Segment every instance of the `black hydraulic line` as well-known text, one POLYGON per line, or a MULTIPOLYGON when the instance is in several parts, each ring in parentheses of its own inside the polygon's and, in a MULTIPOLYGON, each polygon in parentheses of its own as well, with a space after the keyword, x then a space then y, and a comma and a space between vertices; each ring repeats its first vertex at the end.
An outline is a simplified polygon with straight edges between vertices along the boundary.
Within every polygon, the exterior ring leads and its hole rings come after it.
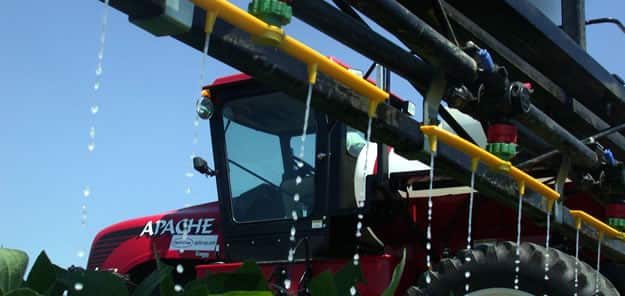
MULTIPOLYGON (((552 150, 548 152, 540 155, 536 157, 525 161, 515 166, 522 169, 532 167, 537 164, 553 157, 559 154, 561 152, 558 150, 552 150)), ((582 142, 587 143, 592 139, 596 140, 609 135, 613 133, 617 132, 625 128, 625 123, 619 125, 611 127, 591 136, 582 139, 582 142)))
POLYGON ((523 113, 515 117, 517 119, 547 142, 560 150, 569 154, 576 164, 582 167, 591 168, 599 165, 599 161, 596 153, 579 140, 573 135, 554 121, 546 114, 534 105, 531 105, 527 113, 523 113))
POLYGON ((453 81, 472 82, 477 78, 477 65, 475 61, 461 49, 439 33, 396 1, 392 0, 346 0, 363 13, 375 21, 402 41, 412 50, 425 60, 437 67, 440 67, 447 77, 453 81))
POLYGON ((432 0, 434 9, 437 15, 438 20, 442 23, 441 26, 445 33, 445 36, 450 40, 457 46, 460 46, 452 26, 441 2, 441 0, 432 0))
POLYGON ((352 6, 347 3, 343 0, 333 0, 333 3, 342 11, 355 19, 369 28, 370 28, 358 13, 354 10, 352 6))
POLYGON ((431 66, 369 28, 365 23, 350 17, 324 1, 293 1, 292 6, 294 15, 298 18, 331 37, 341 42, 367 57, 388 68, 393 72, 405 78, 413 84, 417 89, 422 90, 426 89, 432 73, 431 66))
POLYGON ((617 25, 624 34, 625 32, 625 25, 623 25, 621 21, 615 18, 607 17, 603 17, 605 18, 598 18, 589 20, 584 23, 587 25, 599 24, 606 23, 611 23, 617 25))
POLYGON ((373 62, 370 66, 366 72, 363 77, 364 79, 368 79, 374 70, 376 68, 377 64, 376 62, 373 62))

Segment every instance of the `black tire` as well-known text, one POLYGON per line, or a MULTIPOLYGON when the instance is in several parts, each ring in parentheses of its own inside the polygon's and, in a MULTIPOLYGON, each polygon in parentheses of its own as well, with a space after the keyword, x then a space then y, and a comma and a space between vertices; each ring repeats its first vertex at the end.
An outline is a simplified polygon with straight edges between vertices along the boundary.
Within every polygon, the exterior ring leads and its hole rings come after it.
MULTIPOLYGON (((433 270, 422 275, 417 286, 410 287, 406 292, 406 296, 429 295, 465 295, 465 285, 467 281, 465 277, 465 272, 470 272, 469 285, 472 292, 495 288, 510 289, 494 292, 498 295, 505 294, 514 295, 514 265, 516 244, 511 242, 498 242, 494 244, 476 246, 473 250, 462 250, 455 257, 443 259, 433 270), (428 273, 431 280, 429 287, 424 281, 428 273), (468 256, 470 261, 465 261, 468 256)), ((549 281, 544 280, 544 269, 546 249, 541 246, 530 243, 521 243, 520 250, 519 290, 534 295, 573 295, 575 291, 574 284, 575 257, 571 256, 553 248, 549 249, 549 281)), ((580 262, 578 273, 578 296, 595 295, 595 270, 584 262, 580 262)), ((600 274, 598 295, 619 295, 613 284, 600 274)))

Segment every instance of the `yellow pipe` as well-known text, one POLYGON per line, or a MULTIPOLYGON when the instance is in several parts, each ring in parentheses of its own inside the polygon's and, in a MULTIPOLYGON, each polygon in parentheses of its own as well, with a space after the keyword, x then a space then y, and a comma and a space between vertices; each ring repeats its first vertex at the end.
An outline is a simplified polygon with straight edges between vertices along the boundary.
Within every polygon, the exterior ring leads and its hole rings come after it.
POLYGON ((522 183, 536 192, 542 195, 549 200, 557 200, 559 197, 559 193, 514 166, 508 161, 503 160, 474 144, 467 141, 462 138, 436 126, 430 125, 420 126, 420 130, 430 138, 435 137, 440 141, 444 142, 454 148, 464 152, 474 159, 477 158, 490 167, 507 173, 520 183, 522 183))
POLYGON ((352 89, 369 100, 369 116, 375 116, 375 112, 378 104, 389 98, 389 93, 385 92, 356 74, 350 72, 346 69, 318 52, 295 39, 289 36, 284 35, 284 32, 279 28, 268 24, 250 14, 236 6, 225 0, 190 0, 196 5, 219 16, 228 22, 254 36, 259 37, 270 35, 276 39, 277 47, 289 55, 294 57, 308 65, 315 65, 322 72, 352 89))
POLYGON ((617 239, 625 240, 625 233, 619 231, 615 229, 594 217, 587 213, 583 211, 579 210, 569 210, 570 214, 576 219, 576 226, 581 229, 581 221, 585 222, 597 230, 600 235, 604 234, 617 239))

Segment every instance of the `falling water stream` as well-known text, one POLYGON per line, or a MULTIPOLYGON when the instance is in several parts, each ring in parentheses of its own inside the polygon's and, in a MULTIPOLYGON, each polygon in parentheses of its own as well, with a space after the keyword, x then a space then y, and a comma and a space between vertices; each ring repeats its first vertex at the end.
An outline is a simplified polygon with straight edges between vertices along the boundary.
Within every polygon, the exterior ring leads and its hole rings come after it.
MULTIPOLYGON (((101 79, 103 71, 103 61, 107 27, 108 21, 109 0, 105 0, 101 20, 101 27, 99 39, 99 47, 97 55, 97 63, 95 73, 95 81, 93 87, 94 93, 98 93, 101 86, 101 79)), ((90 124, 88 135, 89 141, 88 139, 87 149, 90 155, 94 151, 96 146, 95 142, 96 136, 95 117, 99 110, 99 106, 96 100, 98 96, 94 95, 94 100, 89 104, 90 124)), ((87 224, 87 206, 86 201, 92 194, 92 189, 90 185, 86 185, 81 192, 85 200, 81 206, 80 215, 80 223, 82 228, 86 230, 87 224)), ((77 252, 77 257, 82 258, 86 255, 85 249, 81 248, 77 252)), ((75 283, 81 288, 82 288, 82 283, 75 283)))
POLYGON ((429 180, 428 201, 427 208, 428 206, 427 217, 426 244, 426 267, 428 271, 425 278, 426 279, 426 283, 428 286, 431 282, 431 277, 429 272, 432 268, 431 261, 431 257, 432 225, 432 216, 433 206, 432 197, 434 177, 435 151, 430 151, 430 169, 429 180))
MULTIPOLYGON (((363 177, 362 194, 362 199, 357 201, 357 205, 358 209, 362 209, 365 205, 366 195, 366 179, 368 172, 368 159, 370 143, 372 123, 372 117, 369 117, 367 125, 366 140, 364 151, 364 163, 363 172, 362 179, 363 177)), ((362 234, 364 214, 360 213, 357 216, 356 230, 355 234, 356 242, 356 249, 355 253, 353 257, 353 264, 358 267, 360 259, 359 251, 360 247, 358 242, 362 234)), ((354 296, 357 294, 357 290, 355 286, 350 287, 350 295, 354 296)))
MULTIPOLYGON (((472 220, 473 214, 474 192, 475 181, 476 169, 472 170, 470 185, 469 207, 468 218, 467 241, 467 251, 468 249, 467 255, 465 258, 465 262, 468 263, 471 261, 471 254, 470 252, 472 248, 472 220)), ((465 292, 468 293, 470 289, 470 283, 469 283, 471 275, 471 271, 465 271, 465 277, 466 281, 465 288, 465 292)))
POLYGON ((545 255, 545 259, 544 272, 545 272, 544 276, 544 280, 547 281, 549 280, 549 270, 550 256, 549 252, 550 248, 550 233, 551 219, 551 215, 550 210, 547 214, 546 234, 545 247, 546 250, 545 255))
POLYGON ((600 272, 600 268, 601 250, 602 245, 603 233, 598 233, 597 257, 596 267, 595 278, 595 286, 594 295, 598 295, 599 293, 600 272))
MULTIPOLYGON (((519 188, 518 204, 517 223, 517 232, 516 245, 514 265, 515 269, 514 285, 514 289, 519 290, 519 282, 520 260, 520 250, 521 236, 522 226, 521 222, 522 218, 523 193, 523 189, 519 188)), ((519 187, 524 186, 523 184, 519 187)))
MULTIPOLYGON (((313 84, 309 82, 308 86, 305 106, 304 121, 303 125, 299 152, 298 157, 300 161, 304 161, 305 153, 305 145, 307 133, 310 114, 310 109, 312 94, 313 84)), ((293 263, 294 259, 296 244, 296 229, 295 225, 297 220, 299 219, 299 215, 297 211, 300 198, 300 194, 296 192, 293 196, 294 207, 291 213, 292 221, 289 240, 291 244, 288 253, 288 258, 289 263, 293 263)), ((286 290, 289 290, 291 286, 291 280, 287 272, 287 277, 284 281, 284 286, 286 290)), ((302 176, 297 175, 296 178, 296 186, 300 185, 302 181, 302 176)), ((305 163, 299 162, 296 162, 298 167, 303 167, 305 163)))
POLYGON ((577 296, 578 294, 579 280, 578 282, 579 265, 579 261, 580 235, 580 227, 577 227, 576 231, 575 252, 575 259, 574 280, 574 287, 575 293, 574 291, 574 296, 577 296))

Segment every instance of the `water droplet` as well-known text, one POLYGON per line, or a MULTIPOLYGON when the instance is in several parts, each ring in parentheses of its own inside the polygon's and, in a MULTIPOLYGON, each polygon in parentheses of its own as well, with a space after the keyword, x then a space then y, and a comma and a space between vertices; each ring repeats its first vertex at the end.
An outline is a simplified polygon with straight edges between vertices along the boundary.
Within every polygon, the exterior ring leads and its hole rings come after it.
POLYGON ((90 186, 86 186, 83 190, 83 195, 85 198, 90 196, 91 195, 91 191, 90 186))
POLYGON ((519 279, 517 278, 515 278, 514 283, 517 284, 519 283, 519 279))
POLYGON ((356 237, 358 238, 362 236, 362 234, 360 230, 357 230, 355 234, 356 237))
POLYGON ((302 178, 299 176, 297 176, 296 179, 296 185, 300 184, 302 182, 302 178))
POLYGON ((64 296, 68 296, 68 290, 64 290, 62 294, 64 296))
POLYGON ((76 282, 74 285, 74 289, 77 291, 82 291, 84 287, 84 285, 80 282, 76 282))
POLYGON ((100 86, 100 82, 98 81, 94 83, 94 89, 95 91, 99 90, 100 86))
POLYGON ((96 134, 95 127, 93 126, 91 126, 89 132, 89 137, 92 139, 94 139, 96 134))
POLYGON ((513 262, 516 264, 520 264, 520 260, 518 259, 517 259, 513 262))
POLYGON ((291 280, 289 279, 285 279, 284 281, 284 285, 285 289, 288 289, 286 290, 290 289, 291 285, 291 280))
POLYGON ((294 209, 292 212, 292 217, 293 221, 297 221, 298 219, 298 215, 296 211, 294 209))
POLYGON ((515 290, 519 290, 519 286, 518 285, 514 285, 514 288, 515 290))
POLYGON ((357 230, 363 229, 362 228, 362 222, 359 221, 357 224, 357 230))
POLYGON ((194 127, 198 127, 199 125, 199 120, 196 118, 193 123, 194 127))
POLYGON ((184 267, 180 264, 179 263, 176 267, 176 271, 180 274, 182 274, 184 271, 184 267))
POLYGON ((470 271, 466 271, 464 275, 465 275, 465 278, 470 278, 471 276, 471 272, 470 271))
POLYGON ((352 296, 356 295, 357 291, 355 287, 353 285, 350 289, 350 295, 352 296))
POLYGON ((192 142, 193 144, 197 144, 199 141, 197 136, 194 136, 192 142))
POLYGON ((98 64, 96 68, 95 74, 98 76, 100 76, 102 73, 102 65, 100 64, 98 64))
POLYGON ((465 262, 471 262, 472 261, 471 257, 465 257, 465 262))
POLYGON ((517 272, 518 273, 520 269, 518 266, 516 267, 515 268, 515 272, 517 272))
POLYGON ((177 284, 174 287, 174 291, 178 293, 182 292, 183 289, 181 285, 177 284))
POLYGON ((357 218, 358 216, 358 219, 362 220, 364 218, 363 214, 358 214, 357 218))
POLYGON ((432 243, 428 242, 426 244, 426 250, 431 250, 431 244, 432 243))
POLYGON ((189 178, 193 177, 195 175, 191 172, 187 172, 186 174, 185 172, 185 176, 189 178))
POLYGON ((358 261, 359 259, 359 255, 357 252, 355 255, 354 253, 353 259, 354 261, 358 261))
POLYGON ((364 207, 365 203, 364 201, 360 200, 357 202, 357 206, 360 208, 364 207))
POLYGON ((470 285, 469 284, 465 284, 465 291, 468 292, 470 288, 470 285))
POLYGON ((191 194, 191 187, 187 187, 185 191, 185 192, 187 195, 191 194))
POLYGON ((430 284, 431 282, 431 278, 429 273, 426 273, 426 275, 425 279, 427 284, 430 284))
POLYGON ((99 106, 98 105, 94 105, 90 107, 91 114, 93 115, 97 114, 99 110, 99 106))
POLYGON ((299 202, 300 198, 300 196, 297 192, 295 195, 294 193, 293 199, 295 202, 299 202))
POLYGON ((296 252, 292 249, 289 249, 288 257, 288 261, 291 262, 294 260, 294 252, 296 252))
POLYGON ((85 256, 85 251, 81 249, 77 252, 77 257, 81 258, 85 256))
POLYGON ((90 152, 94 151, 95 147, 95 143, 94 142, 90 142, 88 145, 88 151, 90 152))
POLYGON ((547 275, 545 275, 544 278, 544 280, 549 280, 549 276, 547 275))

